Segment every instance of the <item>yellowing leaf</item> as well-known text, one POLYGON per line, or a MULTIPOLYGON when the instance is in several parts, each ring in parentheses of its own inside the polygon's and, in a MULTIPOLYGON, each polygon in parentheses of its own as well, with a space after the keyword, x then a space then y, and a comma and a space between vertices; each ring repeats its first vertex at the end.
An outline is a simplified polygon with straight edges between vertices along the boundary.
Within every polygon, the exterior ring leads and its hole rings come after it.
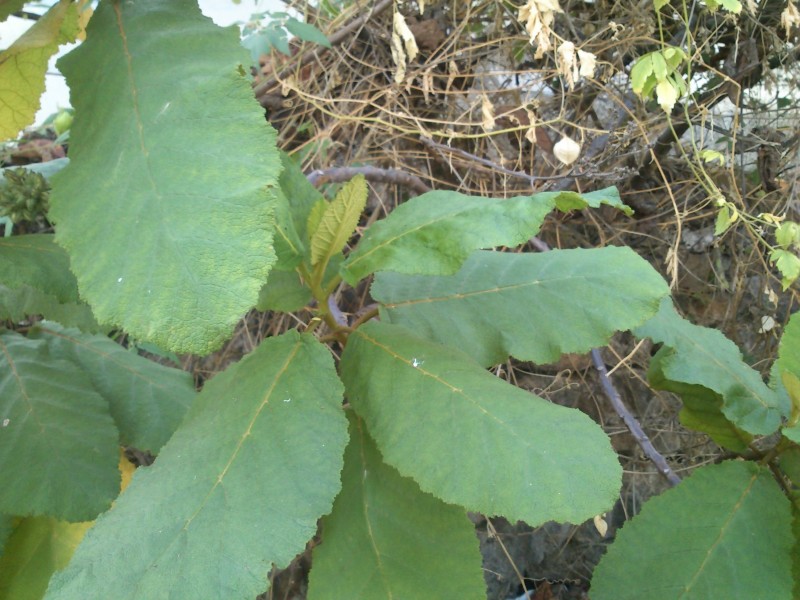
POLYGON ((326 263, 335 254, 343 249, 347 241, 354 232, 360 216, 366 204, 367 194, 366 179, 360 174, 354 178, 341 189, 334 200, 327 206, 317 229, 313 234, 311 241, 311 261, 313 266, 321 262, 326 263))
POLYGON ((71 523, 56 520, 49 517, 27 517, 18 523, 5 546, 5 550, 0 561, 0 599, 7 600, 33 599, 43 597, 52 574, 66 566, 76 548, 93 522, 71 523))
POLYGON ((25 33, 8 48, 0 54, 0 139, 14 139, 21 130, 32 122, 40 104, 40 98, 45 86, 45 75, 50 57, 55 53, 59 45, 68 42, 74 41, 78 32, 78 14, 74 5, 68 0, 62 0, 54 6, 25 33))
POLYGON ((656 93, 659 104, 665 112, 670 113, 676 102, 678 97, 677 89, 671 81, 668 80, 659 82, 656 87, 656 93))
POLYGON ((312 239, 317 230, 329 204, 324 198, 319 198, 312 206, 307 219, 307 229, 309 241, 312 239))

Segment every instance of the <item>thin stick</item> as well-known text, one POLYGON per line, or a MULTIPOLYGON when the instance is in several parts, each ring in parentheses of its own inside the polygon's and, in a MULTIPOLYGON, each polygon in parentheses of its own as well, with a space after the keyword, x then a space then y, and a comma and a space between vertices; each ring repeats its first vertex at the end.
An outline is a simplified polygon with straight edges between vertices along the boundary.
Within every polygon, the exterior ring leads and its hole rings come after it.
POLYGON ((637 420, 628 410, 613 385, 609 377, 603 360, 598 349, 592 349, 591 354, 594 365, 600 376, 601 384, 612 405, 650 461, 654 463, 659 473, 667 479, 670 484, 674 486, 680 483, 681 479, 674 472, 661 454, 657 451, 637 420))
POLYGON ((532 183, 539 181, 554 180, 558 180, 580 176, 570 173, 564 175, 550 176, 533 176, 521 171, 513 171, 493 162, 457 148, 453 148, 444 144, 440 144, 425 136, 421 136, 420 139, 424 144, 439 151, 444 151, 459 155, 469 160, 477 162, 501 173, 514 177, 524 179, 532 183))
POLYGON ((354 175, 362 174, 369 180, 387 182, 407 186, 418 194, 422 194, 430 191, 430 187, 425 184, 419 177, 410 173, 396 169, 386 169, 370 166, 360 167, 338 167, 313 171, 307 175, 308 181, 317 187, 325 183, 349 181, 354 175))
MULTIPOLYGON (((660 474, 665 477, 672 486, 679 484, 681 480, 668 464, 663 456, 655 448, 638 421, 626 407, 611 380, 599 350, 592 349, 591 354, 594 365, 598 372, 601 384, 614 409, 621 418, 637 443, 651 462, 655 465, 660 474)), ((533 238, 534 245, 541 251, 550 251, 549 246, 543 241, 537 238, 533 238)))

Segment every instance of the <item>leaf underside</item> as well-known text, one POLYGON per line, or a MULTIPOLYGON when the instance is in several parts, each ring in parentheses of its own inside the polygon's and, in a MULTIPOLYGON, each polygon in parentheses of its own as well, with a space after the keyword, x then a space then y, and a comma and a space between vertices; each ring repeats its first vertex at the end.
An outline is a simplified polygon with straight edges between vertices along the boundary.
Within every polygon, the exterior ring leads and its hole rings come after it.
POLYGON ((679 485, 645 503, 640 514, 624 526, 596 569, 592 579, 591 596, 593 600, 706 598, 747 599, 768 597, 772 600, 792 598, 792 585, 790 552, 792 547, 791 518, 789 503, 767 469, 750 462, 727 462, 700 468, 679 485))
POLYGON ((565 353, 584 352, 606 343, 613 333, 637 326, 655 313, 660 300, 670 292, 662 277, 646 262, 627 247, 608 247, 599 249, 560 250, 534 254, 518 254, 480 251, 472 254, 457 274, 443 277, 378 273, 371 290, 373 297, 381 303, 381 318, 400 324, 431 340, 463 350, 485 367, 505 361, 510 356, 543 364, 553 362, 565 353))
POLYGON ((384 463, 363 422, 350 413, 350 442, 346 450, 342 475, 342 490, 336 500, 331 514, 322 520, 323 543, 315 547, 308 594, 309 600, 388 600, 394 598, 414 598, 418 600, 439 600, 443 598, 486 599, 486 594, 481 567, 481 557, 473 525, 462 508, 446 504, 419 489, 415 482, 398 474, 396 470, 384 463))
POLYGON ((210 381, 195 400, 180 428, 164 447, 154 465, 137 471, 132 482, 110 512, 100 517, 77 550, 68 568, 54 578, 46 598, 83 600, 88 597, 150 600, 162 598, 218 598, 251 600, 266 587, 271 564, 285 567, 315 533, 318 518, 329 512, 339 488, 342 457, 347 438, 347 423, 341 408, 342 390, 329 351, 311 336, 292 333, 266 339, 254 352, 210 381))
POLYGON ((458 350, 423 340, 400 326, 371 321, 351 334, 340 365, 348 399, 358 415, 364 419, 386 462, 405 476, 413 478, 422 489, 447 502, 490 515, 500 515, 534 525, 550 520, 580 522, 608 509, 616 500, 621 480, 621 467, 606 435, 589 417, 579 411, 555 405, 509 384, 492 375, 458 350))
POLYGON ((247 82, 238 69, 248 61, 236 28, 220 29, 201 13, 192 0, 140 0, 136 2, 101 2, 89 24, 86 42, 58 62, 69 83, 76 116, 71 130, 69 166, 52 178, 51 216, 57 223, 57 241, 67 249, 83 296, 90 304, 100 322, 120 325, 138 339, 150 341, 167 350, 205 354, 218 347, 231 332, 238 319, 254 304, 275 258, 272 246, 274 196, 269 187, 276 184, 280 168, 273 130, 268 126, 247 82))

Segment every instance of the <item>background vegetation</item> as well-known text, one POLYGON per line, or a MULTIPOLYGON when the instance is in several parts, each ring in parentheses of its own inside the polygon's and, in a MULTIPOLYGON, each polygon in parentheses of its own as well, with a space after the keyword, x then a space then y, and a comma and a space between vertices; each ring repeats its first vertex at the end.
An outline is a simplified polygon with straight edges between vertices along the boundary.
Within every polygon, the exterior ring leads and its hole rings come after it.
MULTIPOLYGON (((309 180, 331 198, 354 175, 365 175, 370 190, 358 226, 359 233, 411 198, 433 189, 504 198, 546 191, 591 191, 616 185, 632 216, 606 205, 591 211, 554 212, 545 218, 540 231, 521 251, 629 245, 668 280, 676 306, 692 322, 720 330, 740 347, 747 362, 766 378, 796 301, 795 279, 800 272, 797 202, 797 37, 800 13, 786 0, 630 3, 533 0, 522 5, 494 0, 356 1, 287 2, 288 13, 260 15, 245 26, 245 46, 251 53, 254 93, 277 132, 277 145, 296 160, 309 180)), ((621 525, 640 512, 643 503, 699 468, 732 456, 731 443, 690 429, 677 417, 682 403, 670 391, 686 394, 685 387, 653 384, 653 354, 669 337, 652 329, 638 338, 627 332, 616 335, 601 353, 626 412, 619 410, 602 387, 609 381, 593 367, 590 355, 565 354, 558 362, 510 360, 492 368, 495 375, 560 405, 584 411, 605 429, 623 466, 622 490, 614 511, 580 526, 552 522, 536 527, 471 512, 479 540, 489 597, 505 599, 528 590, 535 599, 584 597, 598 562, 621 525), (642 425, 631 434, 629 419, 642 425)), ((117 341, 163 363, 174 361, 200 386, 270 338, 311 323, 316 315, 300 309, 306 298, 268 297, 266 287, 258 307, 289 311, 252 310, 236 326, 236 334, 211 355, 187 341, 186 354, 173 355, 120 334, 117 341)), ((70 153, 69 125, 62 120, 28 132, 4 147, 3 167, 47 162, 70 153)), ((285 570, 273 570, 268 598, 304 598, 314 540, 285 570)), ((44 206, 27 206, 23 201, 6 198, 6 233, 24 234, 53 231, 44 206)), ((179 407, 156 419, 163 428, 131 433, 126 455, 136 464, 148 464, 153 456, 140 449, 161 447, 182 413, 179 407)), ((367 281, 333 290, 338 309, 355 319, 369 312, 373 301, 367 281)), ((231 168, 272 170, 266 142, 259 156, 227 156, 231 168)), ((164 161, 220 142, 201 137, 171 148, 164 161)), ((25 332, 35 321, 10 312, 6 326, 25 332)), ((63 237, 75 248, 86 242, 79 227, 64 228, 63 237)), ((137 308, 111 303, 100 322, 114 319, 117 310, 135 315, 137 308)), ((364 460, 376 461, 371 439, 357 435, 364 460)), ((187 379, 171 381, 177 404, 185 404, 187 379)), ((70 316, 84 327, 102 330, 90 313, 70 316)), ((107 235, 137 237, 122 216, 120 229, 107 235)), ((79 26, 60 33, 59 42, 81 35, 79 26)), ((258 126, 245 118, 231 137, 258 126)), ((231 258, 250 251, 246 242, 229 250, 231 258)), ((165 84, 188 73, 164 72, 165 84)), ((239 292, 232 289, 230 303, 235 306, 239 292)), ((1 5, 17 11, 21 2, 1 5)), ((350 420, 351 439, 359 425, 350 420)), ((226 324, 216 337, 226 340, 226 324)))

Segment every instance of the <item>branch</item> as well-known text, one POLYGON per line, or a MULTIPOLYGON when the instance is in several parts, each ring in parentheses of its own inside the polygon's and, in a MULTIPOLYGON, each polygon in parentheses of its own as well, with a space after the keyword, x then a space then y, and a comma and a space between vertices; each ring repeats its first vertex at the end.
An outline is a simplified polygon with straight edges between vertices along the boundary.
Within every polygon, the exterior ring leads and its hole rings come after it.
POLYGON ((455 154, 488 167, 501 173, 514 177, 524 179, 532 183, 539 181, 554 180, 561 180, 567 178, 579 177, 581 175, 574 175, 570 173, 565 175, 549 176, 533 176, 524 172, 511 170, 491 161, 457 148, 436 142, 426 136, 421 136, 420 139, 425 145, 440 152, 444 151, 455 154))
MULTIPOLYGON (((266 106, 268 92, 294 71, 320 58, 327 48, 319 48, 305 52, 297 62, 284 68, 278 73, 259 83, 254 83, 254 94, 262 106, 266 106)), ((362 27, 373 17, 381 13, 392 5, 393 0, 379 0, 367 13, 341 28, 328 38, 332 47, 339 44, 352 33, 362 27)))
MULTIPOLYGON (((660 474, 666 478, 670 484, 674 486, 680 483, 681 479, 675 474, 662 455, 657 451, 637 420, 627 408, 613 385, 603 360, 598 349, 592 349, 591 354, 594 365, 599 375, 600 381, 604 391, 616 412, 620 416, 637 443, 651 462, 655 465, 660 474)), ((532 241, 539 251, 550 251, 549 245, 537 238, 533 238, 532 241)))
POLYGON ((362 167, 338 167, 322 170, 315 170, 307 175, 308 181, 317 187, 326 183, 347 181, 356 175, 361 174, 371 181, 378 181, 407 186, 419 195, 431 190, 418 176, 396 169, 385 169, 369 166, 362 167))
POLYGON ((609 376, 605 365, 598 349, 592 349, 591 354, 594 365, 599 374, 602 387, 612 405, 650 461, 654 463, 657 469, 673 486, 678 484, 682 481, 674 472, 661 454, 657 451, 637 420, 628 410, 612 383, 609 376))

